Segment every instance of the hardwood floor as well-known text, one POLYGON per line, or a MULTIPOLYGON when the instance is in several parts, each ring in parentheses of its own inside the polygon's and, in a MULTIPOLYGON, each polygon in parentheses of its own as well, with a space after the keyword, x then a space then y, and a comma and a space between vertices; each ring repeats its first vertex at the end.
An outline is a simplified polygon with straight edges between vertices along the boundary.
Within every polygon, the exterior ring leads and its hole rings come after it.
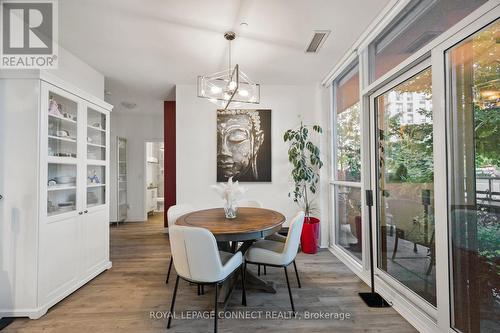
MULTIPOLYGON (((111 228, 111 258, 114 266, 49 310, 48 314, 37 320, 18 318, 2 332, 92 332, 165 332, 166 319, 150 318, 150 312, 168 312, 176 275, 172 272, 170 284, 165 285, 166 270, 169 258, 168 236, 162 233, 162 216, 158 215, 143 223, 129 223, 111 228)), ((322 251, 316 255, 299 254, 297 260, 302 286, 299 290, 292 269, 289 274, 296 308, 302 316, 306 310, 312 313, 349 313, 351 318, 346 320, 266 319, 219 319, 219 332, 327 332, 416 332, 416 330, 391 308, 379 309, 368 308, 356 294, 360 291, 369 291, 368 287, 328 251, 322 251)), ((290 311, 290 305, 283 269, 268 268, 266 279, 275 281, 278 292, 270 295, 252 289, 247 292, 248 307, 240 306, 241 291, 235 290, 226 311, 252 311, 256 317, 259 310, 264 318, 266 311, 290 311)), ((197 297, 197 288, 181 280, 176 305, 177 315, 187 315, 189 311, 209 311, 213 309, 213 289, 206 287, 205 295, 197 297)), ((213 328, 213 319, 174 319, 169 332, 211 332, 213 328)))

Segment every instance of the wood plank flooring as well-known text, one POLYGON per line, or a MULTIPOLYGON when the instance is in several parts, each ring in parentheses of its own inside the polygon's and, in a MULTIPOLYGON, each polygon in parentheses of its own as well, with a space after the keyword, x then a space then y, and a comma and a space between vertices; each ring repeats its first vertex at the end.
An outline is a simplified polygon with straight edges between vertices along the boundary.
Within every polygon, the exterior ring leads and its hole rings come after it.
MULTIPOLYGON (((1 332, 48 332, 53 333, 92 332, 166 332, 166 319, 150 318, 152 312, 168 312, 176 275, 172 273, 170 283, 165 285, 166 270, 170 254, 167 235, 162 233, 163 216, 157 215, 144 223, 129 223, 111 228, 111 259, 114 266, 50 309, 46 315, 37 320, 18 318, 1 332)), ((350 319, 342 320, 272 319, 219 319, 219 332, 333 332, 395 332, 399 333, 416 332, 416 330, 391 308, 379 309, 369 309, 356 294, 361 291, 369 291, 368 287, 328 251, 322 251, 316 255, 298 254, 297 263, 303 289, 298 289, 292 268, 289 272, 296 309, 302 317, 305 312, 350 313, 350 319)), ((239 311, 253 311, 254 317, 260 313, 264 318, 267 311, 291 311, 283 269, 268 268, 266 279, 275 281, 278 292, 270 295, 252 289, 247 292, 248 307, 240 306, 241 290, 234 291, 225 315, 239 311)), ((211 311, 213 307, 213 288, 206 287, 205 295, 197 297, 197 288, 181 281, 176 304, 177 315, 187 316, 188 311, 211 311)), ((213 332, 213 319, 174 319, 169 332, 213 332)))

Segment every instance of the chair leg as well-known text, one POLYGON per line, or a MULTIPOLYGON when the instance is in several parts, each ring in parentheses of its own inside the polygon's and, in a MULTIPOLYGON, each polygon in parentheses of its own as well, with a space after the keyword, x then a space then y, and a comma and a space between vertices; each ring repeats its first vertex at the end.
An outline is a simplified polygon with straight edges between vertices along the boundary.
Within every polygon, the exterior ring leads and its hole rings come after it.
POLYGON ((261 266, 259 263, 258 268, 258 276, 260 276, 261 272, 261 266))
POLYGON ((214 320, 214 332, 217 333, 218 314, 218 284, 219 283, 215 284, 215 291, 214 308, 214 313, 215 311, 214 320))
POLYGON ((174 308, 176 297, 177 292, 178 288, 179 280, 180 279, 179 276, 177 276, 173 294, 172 299, 171 305, 168 322, 167 327, 167 329, 169 329, 171 324, 171 322, 174 312, 174 308))
POLYGON ((201 294, 201 285, 199 284, 197 284, 197 295, 200 296, 201 294))
POLYGON ((204 295, 205 294, 204 289, 204 285, 201 285, 201 295, 204 295))
POLYGON ((293 262, 294 267, 297 280, 298 284, 298 287, 301 288, 301 283, 300 281, 298 272, 295 260, 293 262))
POLYGON ((242 292, 242 305, 245 306, 247 305, 246 298, 245 282, 246 272, 246 265, 241 265, 240 270, 241 270, 241 274, 242 292))
POLYGON ((293 299, 291 290, 289 280, 287 271, 287 267, 285 265, 284 269, 287 283, 289 295, 291 303, 292 310, 295 314, 295 311, 293 299))
POLYGON ((264 265, 264 275, 267 275, 267 267, 268 266, 264 265))
POLYGON ((166 281, 165 283, 168 284, 171 271, 173 262, 173 256, 172 258, 171 256, 170 261, 168 269, 166 281))

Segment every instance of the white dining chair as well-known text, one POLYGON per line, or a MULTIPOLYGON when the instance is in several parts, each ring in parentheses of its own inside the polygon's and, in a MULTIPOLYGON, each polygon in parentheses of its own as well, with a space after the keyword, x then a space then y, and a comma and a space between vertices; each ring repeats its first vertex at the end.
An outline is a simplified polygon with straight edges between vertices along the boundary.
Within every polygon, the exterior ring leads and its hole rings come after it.
MULTIPOLYGON (((243 200, 238 203, 239 208, 240 207, 246 207, 263 208, 263 206, 261 202, 257 200, 243 200)), ((286 237, 278 233, 275 233, 264 238, 268 240, 279 241, 285 243, 286 239, 286 237)), ((262 275, 261 274, 261 265, 258 265, 258 276, 262 275)), ((264 264, 263 269, 264 275, 267 275, 267 268, 264 264)))
MULTIPOLYGON (((173 225, 170 230, 169 234, 174 265, 177 272, 177 276, 171 303, 170 314, 173 314, 178 286, 180 278, 192 283, 203 285, 215 285, 215 295, 214 306, 215 310, 214 323, 214 332, 217 332, 217 326, 218 312, 217 308, 218 300, 218 289, 220 284, 239 269, 241 274, 242 290, 242 305, 246 305, 246 294, 244 280, 244 270, 242 253, 238 252, 234 254, 218 251, 217 243, 213 234, 208 229, 173 225)), ((170 328, 172 315, 170 315, 168 321, 167 328, 170 328)))
MULTIPOLYGON (((171 226, 173 226, 179 217, 195 210, 194 206, 190 204, 178 204, 170 207, 169 208, 167 212, 167 222, 169 233, 170 231, 171 226)), ((165 283, 168 284, 173 262, 173 259, 172 254, 171 256, 168 268, 167 275, 165 283)))
POLYGON ((293 262, 300 289, 300 282, 295 264, 295 260, 299 247, 301 234, 304 221, 304 212, 297 213, 290 224, 289 230, 285 243, 264 239, 256 242, 246 251, 245 258, 245 271, 247 264, 264 265, 274 267, 282 267, 284 268, 288 289, 292 309, 293 313, 295 310, 288 276, 287 267, 293 262))
POLYGON ((238 207, 247 207, 258 208, 262 208, 263 206, 261 202, 257 200, 241 200, 239 201, 238 202, 238 207))

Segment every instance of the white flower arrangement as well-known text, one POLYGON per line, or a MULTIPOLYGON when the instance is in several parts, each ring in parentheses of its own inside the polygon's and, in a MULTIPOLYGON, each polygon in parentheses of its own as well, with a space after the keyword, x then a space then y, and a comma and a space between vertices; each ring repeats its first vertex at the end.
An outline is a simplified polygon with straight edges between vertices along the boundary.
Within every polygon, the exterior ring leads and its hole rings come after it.
POLYGON ((236 218, 237 202, 246 192, 248 188, 240 186, 238 181, 234 182, 230 176, 227 183, 220 183, 216 185, 211 186, 220 196, 225 202, 225 206, 224 207, 227 218, 236 218))

